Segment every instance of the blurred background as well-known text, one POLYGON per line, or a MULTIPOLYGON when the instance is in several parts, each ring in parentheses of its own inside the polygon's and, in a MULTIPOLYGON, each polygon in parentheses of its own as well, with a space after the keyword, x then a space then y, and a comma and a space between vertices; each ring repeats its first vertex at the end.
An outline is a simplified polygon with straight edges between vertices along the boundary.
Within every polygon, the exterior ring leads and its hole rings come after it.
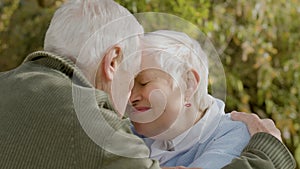
MULTIPOLYGON (((284 141, 297 160, 299 167, 300 161, 300 0, 294 0, 182 0, 115 0, 133 13, 144 12, 161 12, 175 15, 189 21, 194 24, 208 36, 219 53, 226 74, 227 88, 226 111, 234 110, 257 113, 261 118, 272 118, 281 131, 284 141)), ((55 9, 61 5, 64 0, 0 0, 0 71, 6 71, 17 67, 29 53, 43 48, 43 38, 55 9)))

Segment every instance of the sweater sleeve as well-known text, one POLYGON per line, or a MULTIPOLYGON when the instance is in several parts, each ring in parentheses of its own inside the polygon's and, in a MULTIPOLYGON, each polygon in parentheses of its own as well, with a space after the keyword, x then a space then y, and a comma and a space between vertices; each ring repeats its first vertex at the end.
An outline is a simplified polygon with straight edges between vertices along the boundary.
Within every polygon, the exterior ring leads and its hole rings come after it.
MULTIPOLYGON (((133 134, 130 128, 130 123, 128 119, 121 119, 123 120, 110 124, 116 131, 110 135, 106 135, 106 143, 103 147, 104 151, 102 165, 102 169, 161 169, 157 160, 153 160, 149 158, 149 150, 145 144, 144 144, 143 140, 133 134)), ((105 115, 107 120, 114 121, 114 114, 110 113, 105 115)))
POLYGON ((160 169, 158 161, 152 160, 149 157, 150 152, 143 140, 133 134, 130 128, 130 121, 125 118, 121 118, 114 110, 111 103, 109 102, 108 95, 102 91, 86 88, 79 86, 73 86, 74 98, 74 105, 78 120, 84 131, 97 146, 97 149, 101 149, 101 157, 99 158, 100 168, 103 169, 160 169))
POLYGON ((122 136, 120 137, 118 136, 114 137, 114 136, 110 139, 111 143, 110 145, 114 146, 114 148, 110 148, 108 144, 104 151, 103 156, 101 169, 161 169, 157 160, 153 160, 151 159, 147 156, 143 156, 142 154, 148 154, 148 149, 140 139, 129 132, 127 133, 125 128, 121 128, 118 132, 122 132, 122 136), (123 153, 121 151, 127 151, 123 153))
POLYGON ((249 143, 245 148, 242 153, 240 157, 236 158, 229 164, 222 169, 236 169, 241 168, 245 169, 264 168, 273 169, 271 168, 278 169, 294 169, 296 166, 295 161, 293 157, 284 144, 283 144, 277 139, 271 135, 266 133, 256 133, 251 139, 249 143))

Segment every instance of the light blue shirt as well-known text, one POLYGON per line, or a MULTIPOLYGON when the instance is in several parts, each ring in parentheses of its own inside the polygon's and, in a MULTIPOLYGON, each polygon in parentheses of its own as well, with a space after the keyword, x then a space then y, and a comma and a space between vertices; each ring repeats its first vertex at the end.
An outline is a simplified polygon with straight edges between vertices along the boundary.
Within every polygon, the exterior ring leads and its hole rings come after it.
POLYGON ((246 126, 243 122, 231 121, 230 114, 225 114, 224 109, 225 104, 221 100, 215 99, 213 104, 206 112, 204 116, 191 128, 172 140, 168 140, 174 145, 175 149, 174 151, 168 151, 161 148, 164 143, 164 141, 141 137, 149 148, 151 153, 149 157, 160 161, 161 166, 165 167, 170 166, 200 167, 204 169, 217 169, 221 168, 232 161, 234 158, 239 156, 243 149, 248 143, 250 139, 250 135, 246 126))

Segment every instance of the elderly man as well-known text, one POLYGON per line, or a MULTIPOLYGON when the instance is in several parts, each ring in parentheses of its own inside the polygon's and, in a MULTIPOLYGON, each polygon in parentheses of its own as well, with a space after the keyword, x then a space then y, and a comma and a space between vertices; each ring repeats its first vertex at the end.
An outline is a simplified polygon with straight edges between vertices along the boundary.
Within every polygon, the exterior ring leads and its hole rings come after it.
MULTIPOLYGON (((137 65, 128 65, 128 70, 118 78, 122 78, 123 82, 119 89, 111 90, 115 73, 120 64, 129 64, 125 58, 134 55, 135 63, 139 64, 138 40, 137 35, 144 32, 133 16, 125 17, 131 14, 124 8, 110 0, 75 0, 66 3, 56 11, 46 34, 44 47, 45 51, 31 53, 18 68, 0 74, 0 167, 8 169, 23 168, 34 169, 73 168, 130 169, 140 169, 145 168, 160 169, 158 162, 148 158, 149 151, 142 141, 131 133, 128 120, 121 118, 131 87, 129 78, 137 65), (117 101, 118 114, 113 108, 110 96, 114 92, 124 96, 117 101)), ((255 134, 249 145, 240 158, 234 160, 227 168, 257 168, 257 166, 274 168, 289 167, 294 165, 293 161, 284 145, 274 137, 280 133, 267 130, 277 128, 273 125, 265 125, 265 122, 255 119, 261 126, 257 126, 261 132, 268 132, 261 134, 255 134), (272 149, 268 150, 261 146, 261 142, 266 142, 272 145, 272 149), (283 158, 274 158, 274 152, 278 156, 283 158), (272 151, 277 148, 281 151, 272 151)), ((244 117, 243 113, 237 115, 244 117)), ((253 134, 258 131, 253 130, 253 134)))

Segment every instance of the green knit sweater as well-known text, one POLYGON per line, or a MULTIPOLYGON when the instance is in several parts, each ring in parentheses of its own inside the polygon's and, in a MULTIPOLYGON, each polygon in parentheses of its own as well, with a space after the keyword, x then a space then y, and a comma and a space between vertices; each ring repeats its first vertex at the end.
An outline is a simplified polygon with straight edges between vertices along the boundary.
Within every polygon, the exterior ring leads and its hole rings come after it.
POLYGON ((1 74, 0 79, 0 158, 0 168, 7 169, 80 169, 135 169, 156 169, 160 168, 158 162, 148 159, 149 151, 142 140, 132 134, 130 128, 128 120, 119 118, 112 108, 105 93, 99 90, 94 90, 89 83, 70 60, 44 52, 37 52, 28 56, 23 64, 14 70, 7 72, 1 74), (101 114, 103 121, 97 122, 94 132, 99 135, 100 144, 88 136, 83 128, 85 124, 81 124, 78 119, 80 114, 75 111, 80 111, 76 103, 83 102, 79 105, 82 111, 86 110, 86 116, 81 114, 82 118, 91 119, 91 112, 101 114), (96 101, 99 107, 95 107, 94 102, 87 102, 87 97, 84 95, 87 90, 94 91, 96 101), (120 140, 114 140, 116 132, 124 136, 116 138, 120 140), (125 152, 118 152, 114 148, 122 147, 125 152), (130 158, 133 153, 135 157, 145 157, 143 158, 130 158), (105 123, 107 126, 100 126, 105 123), (109 144, 113 142, 113 147, 109 144))
MULTIPOLYGON (((11 169, 81 169, 160 169, 157 161, 148 159, 149 151, 142 141, 131 133, 129 120, 119 118, 114 111, 104 91, 95 90, 71 61, 65 58, 45 52, 35 52, 27 57, 24 62, 18 68, 0 74, 0 168, 11 169), (92 97, 85 95, 92 92, 92 97)), ((261 133, 253 137, 241 157, 236 159, 225 168, 263 168, 267 166, 271 168, 290 169, 295 167, 295 162, 285 146, 268 134, 261 133)))

